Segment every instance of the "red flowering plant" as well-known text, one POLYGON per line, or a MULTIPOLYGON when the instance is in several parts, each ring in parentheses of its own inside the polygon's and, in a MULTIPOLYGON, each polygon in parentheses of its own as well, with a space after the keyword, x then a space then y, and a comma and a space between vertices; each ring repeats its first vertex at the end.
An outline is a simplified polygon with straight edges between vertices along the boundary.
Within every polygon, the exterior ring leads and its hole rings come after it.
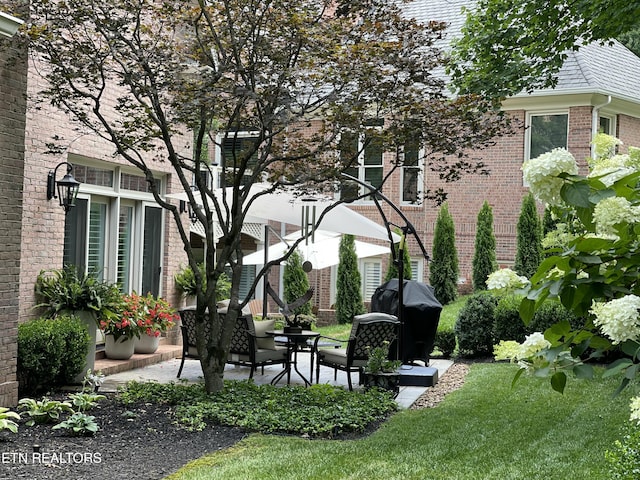
POLYGON ((122 337, 129 339, 140 336, 140 328, 137 321, 143 317, 145 313, 143 298, 135 293, 123 295, 119 313, 100 319, 100 328, 104 331, 105 335, 113 335, 116 342, 122 337))
POLYGON ((159 337, 161 333, 165 332, 174 325, 179 316, 176 311, 167 301, 160 297, 155 298, 150 293, 145 297, 141 297, 141 301, 144 305, 144 317, 137 319, 137 324, 142 333, 152 336, 159 337))

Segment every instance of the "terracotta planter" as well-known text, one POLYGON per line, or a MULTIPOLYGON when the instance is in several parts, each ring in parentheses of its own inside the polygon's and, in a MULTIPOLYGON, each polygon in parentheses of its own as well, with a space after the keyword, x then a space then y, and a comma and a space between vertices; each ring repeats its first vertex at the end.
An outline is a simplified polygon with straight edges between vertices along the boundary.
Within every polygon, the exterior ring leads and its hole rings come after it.
POLYGON ((137 354, 151 354, 155 352, 158 348, 160 339, 160 336, 156 336, 148 335, 143 333, 139 338, 135 339, 135 347, 134 352, 137 354))
POLYGON ((107 334, 105 337, 105 354, 107 358, 119 360, 124 360, 128 359, 133 355, 135 347, 135 339, 129 339, 125 337, 119 337, 116 342, 113 335, 107 334))

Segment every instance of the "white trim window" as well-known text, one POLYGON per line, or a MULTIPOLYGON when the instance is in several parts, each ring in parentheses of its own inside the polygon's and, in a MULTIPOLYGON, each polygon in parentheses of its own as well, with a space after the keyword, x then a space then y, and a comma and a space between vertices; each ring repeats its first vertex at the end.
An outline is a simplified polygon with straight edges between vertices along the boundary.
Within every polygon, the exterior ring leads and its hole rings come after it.
POLYGON ((417 259, 410 259, 411 270, 412 276, 412 280, 420 282, 423 282, 423 268, 424 262, 422 258, 417 259))
POLYGON ((382 283, 382 262, 380 258, 374 257, 360 259, 360 266, 362 291, 363 301, 367 302, 370 301, 376 290, 382 283))
POLYGON ((407 142, 404 146, 402 154, 401 181, 401 203, 405 205, 420 205, 422 202, 422 197, 424 181, 424 173, 423 164, 421 160, 421 152, 417 142, 407 142))
POLYGON ((527 127, 525 131, 525 161, 534 158, 555 148, 568 148, 568 136, 569 114, 567 110, 563 111, 528 112, 526 121, 527 127))
MULTIPOLYGON (((383 179, 383 151, 380 138, 373 134, 366 134, 358 135, 347 132, 343 132, 339 144, 340 156, 343 164, 357 156, 357 164, 345 170, 346 173, 354 177, 375 187, 381 187, 383 179)), ((368 190, 362 186, 349 181, 340 183, 340 199, 350 200, 366 194, 368 190)), ((370 201, 368 196, 359 201, 365 203, 370 201)))
POLYGON ((598 133, 602 133, 613 136, 616 136, 616 115, 599 114, 598 125, 598 133))
POLYGON ((161 278, 164 241, 164 214, 149 191, 145 178, 139 174, 123 171, 121 167, 95 162, 89 165, 81 164, 70 158, 70 162, 74 164, 74 175, 81 185, 76 205, 66 216, 63 258, 65 265, 75 265, 82 270, 96 273, 104 280, 118 283, 125 294, 135 290, 145 295, 148 291, 157 296, 161 294, 161 278))

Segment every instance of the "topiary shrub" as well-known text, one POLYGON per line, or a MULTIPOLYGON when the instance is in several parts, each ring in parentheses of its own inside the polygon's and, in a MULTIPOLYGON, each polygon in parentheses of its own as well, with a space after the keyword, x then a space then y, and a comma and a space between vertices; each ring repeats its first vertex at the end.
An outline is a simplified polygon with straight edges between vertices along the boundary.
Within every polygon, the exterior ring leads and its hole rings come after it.
POLYGON ((36 394, 54 387, 71 381, 83 369, 89 345, 90 337, 82 321, 74 317, 60 316, 53 319, 40 318, 18 325, 18 350, 17 373, 19 384, 19 396, 27 396, 36 394))
POLYGON ((495 296, 486 292, 482 292, 473 295, 470 297, 460 311, 456 321, 454 329, 457 340, 460 355, 469 357, 489 355, 493 352, 493 336, 494 312, 497 304, 497 300, 495 296))
POLYGON ((529 333, 536 332, 543 332, 554 324, 567 320, 573 329, 578 329, 584 327, 584 319, 578 317, 572 312, 567 309, 557 300, 547 300, 538 307, 533 317, 528 326, 529 333))
POLYGON ((441 353, 443 357, 447 358, 451 357, 456 347, 456 337, 453 328, 445 328, 447 329, 438 330, 435 336, 434 345, 441 353))
POLYGON ((523 342, 528 332, 527 328, 520 316, 519 311, 519 307, 522 300, 521 296, 513 294, 508 294, 499 298, 494 313, 494 327, 493 332, 494 338, 494 342, 497 343, 502 340, 511 340, 519 342, 523 342))

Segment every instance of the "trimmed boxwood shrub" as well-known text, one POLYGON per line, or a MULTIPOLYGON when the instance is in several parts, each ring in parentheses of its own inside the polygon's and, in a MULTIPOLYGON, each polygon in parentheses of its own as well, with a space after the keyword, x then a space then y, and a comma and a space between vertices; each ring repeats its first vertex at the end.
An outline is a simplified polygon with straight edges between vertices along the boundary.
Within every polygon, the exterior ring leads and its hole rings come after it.
POLYGON ((18 350, 17 373, 19 384, 19 396, 33 395, 70 382, 83 369, 89 346, 90 336, 84 324, 80 319, 70 316, 59 316, 53 319, 41 318, 22 323, 18 327, 18 350))
POLYGON ((441 353, 443 357, 447 358, 451 356, 455 350, 456 346, 456 339, 455 334, 453 328, 448 328, 446 329, 438 330, 435 336, 434 345, 441 353))
POLYGON ((508 294, 499 298, 494 314, 494 342, 497 343, 503 340, 511 340, 519 342, 523 342, 528 332, 528 330, 519 314, 519 307, 522 300, 521 296, 513 294, 508 294))
POLYGON ((486 292, 482 292, 471 295, 460 311, 454 327, 460 355, 469 357, 489 355, 493 352, 493 336, 494 314, 497 303, 496 297, 490 293, 486 292))
POLYGON ((557 300, 546 300, 536 311, 528 327, 529 332, 543 332, 551 326, 562 321, 568 321, 573 329, 578 329, 584 327, 584 319, 578 317, 572 312, 567 309, 557 300))

